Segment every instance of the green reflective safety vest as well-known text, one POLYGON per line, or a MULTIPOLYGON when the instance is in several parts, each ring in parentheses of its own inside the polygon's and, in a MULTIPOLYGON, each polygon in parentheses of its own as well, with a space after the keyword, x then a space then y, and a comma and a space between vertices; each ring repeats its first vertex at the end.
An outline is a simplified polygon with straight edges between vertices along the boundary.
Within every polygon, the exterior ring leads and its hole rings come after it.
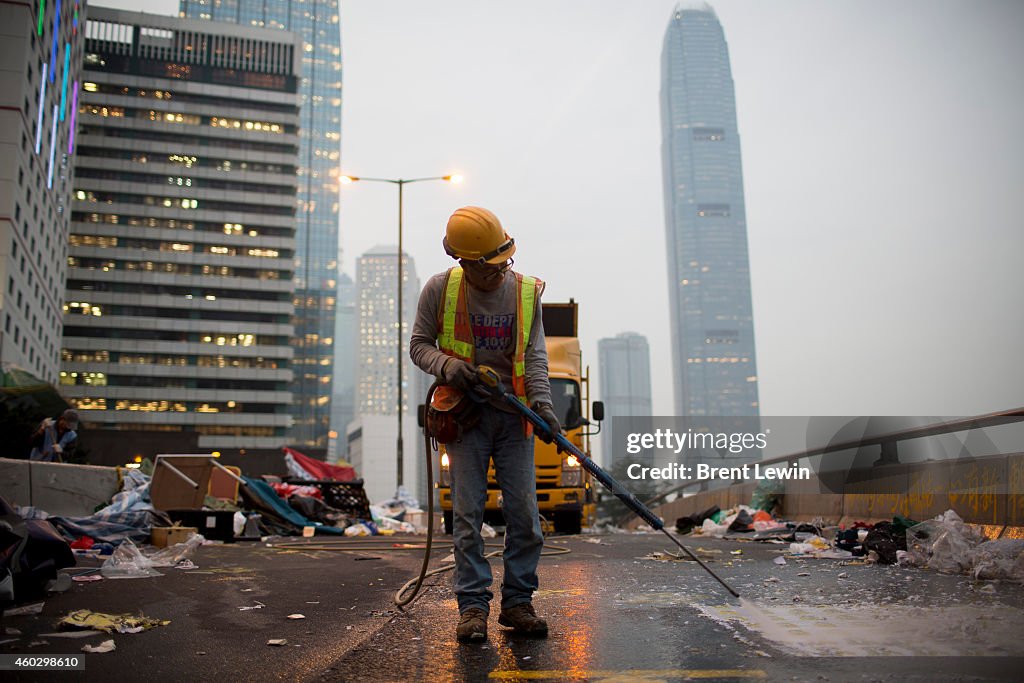
MULTIPOLYGON (((446 354, 474 364, 475 352, 475 341, 469 320, 466 285, 462 267, 456 266, 448 270, 439 319, 437 343, 440 350, 446 354)), ((525 356, 535 318, 536 304, 545 284, 535 277, 514 273, 517 281, 517 308, 515 338, 515 347, 513 358, 512 391, 524 405, 528 405, 525 378, 525 356)), ((532 433, 532 425, 527 424, 527 434, 532 433)))

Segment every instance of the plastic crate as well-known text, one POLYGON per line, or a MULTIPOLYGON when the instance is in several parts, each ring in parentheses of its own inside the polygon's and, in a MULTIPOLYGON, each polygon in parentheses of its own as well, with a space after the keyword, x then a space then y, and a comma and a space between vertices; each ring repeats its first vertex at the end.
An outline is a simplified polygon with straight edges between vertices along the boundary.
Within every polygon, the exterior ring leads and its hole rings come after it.
POLYGON ((368 499, 365 492, 362 479, 345 482, 329 480, 313 481, 297 479, 286 479, 285 481, 290 484, 315 486, 320 489, 325 504, 359 519, 366 520, 372 520, 368 499))

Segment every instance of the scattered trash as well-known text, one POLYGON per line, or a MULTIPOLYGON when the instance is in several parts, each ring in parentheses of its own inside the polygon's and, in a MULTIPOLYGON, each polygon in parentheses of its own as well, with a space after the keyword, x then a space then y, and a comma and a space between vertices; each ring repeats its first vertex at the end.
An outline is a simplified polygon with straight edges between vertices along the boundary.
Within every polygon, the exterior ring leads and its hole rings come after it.
MULTIPOLYGON (((176 544, 163 549, 147 557, 153 567, 176 567, 190 558, 195 552, 206 540, 201 534, 195 534, 185 542, 176 544)), ((181 568, 197 568, 193 563, 190 567, 178 567, 181 568)))
POLYGON ((810 576, 810 573, 808 572, 801 572, 796 575, 799 577, 805 577, 810 576))
POLYGON ((245 606, 239 607, 239 611, 246 611, 250 610, 261 609, 266 605, 258 601, 255 601, 256 604, 252 606, 245 606))
POLYGON ((716 514, 720 512, 720 508, 716 505, 700 513, 676 519, 676 530, 681 534, 685 534, 690 532, 696 527, 702 527, 704 521, 710 519, 716 514))
POLYGON ((742 549, 738 549, 730 552, 731 555, 735 555, 738 556, 743 554, 743 553, 742 549))
POLYGON ((840 579, 845 579, 849 578, 849 574, 846 572, 844 572, 839 574, 837 578, 840 579))
POLYGON ((81 583, 102 581, 104 577, 100 575, 96 574, 90 574, 88 575, 84 575, 72 576, 72 581, 81 583))
POLYGON ((994 584, 986 584, 979 589, 978 588, 979 592, 994 594, 996 592, 994 584))
POLYGON ((89 637, 102 634, 104 632, 97 630, 79 630, 75 631, 69 631, 49 633, 39 634, 39 637, 44 638, 65 638, 76 639, 89 637))
POLYGON ((92 548, 95 543, 94 539, 88 536, 81 536, 69 544, 73 550, 88 550, 92 548))
POLYGON ((713 517, 704 520, 700 528, 701 534, 716 537, 723 537, 729 530, 729 524, 719 524, 715 522, 713 517))
POLYGON ((45 603, 41 602, 19 607, 9 608, 2 613, 4 617, 32 615, 40 614, 41 613, 45 603))
POLYGON ((786 565, 787 563, 785 557, 779 556, 775 558, 774 558, 773 562, 777 565, 786 565))
POLYGON ((116 650, 115 640, 111 639, 103 642, 99 646, 86 645, 82 647, 82 651, 88 653, 106 653, 116 650))
POLYGON ((306 619, 305 615, 296 613, 297 614, 291 614, 287 616, 287 619, 293 620, 297 620, 306 619))
POLYGON ((487 524, 483 522, 481 529, 481 536, 485 538, 496 538, 497 534, 494 528, 487 524))
POLYGON ((287 639, 269 639, 266 644, 269 646, 283 646, 287 644, 287 639))
POLYGON ((364 523, 358 523, 347 527, 344 531, 344 535, 349 537, 360 536, 368 536, 373 535, 371 529, 364 523))
POLYGON ((973 575, 975 579, 1008 580, 1019 582, 1024 582, 1024 539, 1004 538, 985 542, 977 546, 970 554, 970 558, 973 568, 973 575))
POLYGON ((174 566, 175 569, 184 570, 189 570, 196 569, 200 568, 189 559, 185 559, 180 561, 176 564, 174 566))
POLYGON ((112 633, 135 633, 158 626, 170 625, 170 620, 159 620, 140 615, 121 614, 119 615, 94 612, 90 610, 83 609, 71 612, 59 622, 58 626, 79 629, 87 629, 112 633))
POLYGON ((153 562, 145 556, 131 540, 125 538, 110 557, 104 563, 101 568, 102 575, 106 578, 114 579, 135 578, 146 578, 162 576, 162 574, 153 569, 153 562))
POLYGON ((49 642, 44 640, 35 640, 28 643, 27 648, 31 648, 49 645, 49 642))
POLYGON ((942 573, 961 573, 970 571, 972 564, 972 550, 984 541, 984 537, 977 531, 968 525, 951 509, 941 515, 907 529, 907 562, 913 566, 926 567, 942 573))
POLYGON ((19 629, 10 627, 5 627, 5 635, 12 636, 19 636, 23 634, 19 629))

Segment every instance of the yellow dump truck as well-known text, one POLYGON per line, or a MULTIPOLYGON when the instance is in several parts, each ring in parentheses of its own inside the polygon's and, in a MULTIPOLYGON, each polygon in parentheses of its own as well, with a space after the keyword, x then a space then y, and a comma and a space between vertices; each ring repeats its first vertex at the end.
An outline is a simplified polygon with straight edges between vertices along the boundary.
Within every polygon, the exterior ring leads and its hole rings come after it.
MULTIPOLYGON (((543 320, 554 409, 570 441, 589 456, 590 452, 590 435, 598 433, 587 429, 590 425, 589 370, 584 374, 577 330, 578 304, 571 300, 567 303, 543 303, 543 320)), ((591 526, 596 510, 596 494, 592 478, 572 456, 557 453, 555 446, 535 439, 536 484, 539 510, 547 528, 566 533, 578 533, 583 526, 591 526)), ((452 534, 452 505, 448 456, 441 445, 440 477, 437 485, 446 533, 452 534)), ((484 521, 493 526, 503 526, 502 499, 492 462, 488 471, 488 492, 484 521)), ((595 421, 603 420, 603 403, 594 402, 593 417, 595 421)))

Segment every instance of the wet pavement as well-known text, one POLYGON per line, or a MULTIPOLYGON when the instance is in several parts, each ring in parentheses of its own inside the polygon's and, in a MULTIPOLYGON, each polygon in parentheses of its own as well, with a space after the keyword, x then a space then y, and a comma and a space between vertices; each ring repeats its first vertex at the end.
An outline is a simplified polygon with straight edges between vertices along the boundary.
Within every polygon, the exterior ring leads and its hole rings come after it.
POLYGON ((461 646, 454 640, 455 602, 446 580, 437 584, 405 614, 396 616, 359 649, 345 656, 321 680, 368 681, 504 680, 677 681, 698 679, 822 681, 1020 679, 1024 666, 1024 644, 1019 635, 1024 624, 1024 588, 911 569, 842 563, 836 560, 787 558, 785 566, 773 562, 787 546, 708 539, 684 539, 690 548, 745 597, 743 604, 733 599, 692 561, 676 561, 665 553, 674 547, 661 534, 590 536, 549 539, 549 545, 572 549, 571 554, 546 557, 540 566, 541 589, 534 599, 539 613, 548 618, 552 635, 544 641, 518 637, 497 625, 497 604, 491 614, 487 643, 461 646))
MULTIPOLYGON (((86 655, 86 672, 4 672, 5 680, 198 680, 429 681, 540 680, 635 681, 730 680, 865 681, 1021 679, 1024 668, 1024 586, 980 581, 921 570, 787 557, 785 566, 775 563, 787 546, 687 537, 684 542, 745 597, 743 602, 733 599, 692 561, 678 561, 666 553, 674 548, 662 534, 549 537, 550 554, 542 559, 536 607, 549 621, 552 635, 546 640, 520 638, 497 625, 497 605, 491 616, 488 642, 461 646, 453 638, 457 611, 448 573, 429 579, 425 594, 403 613, 390 604, 394 591, 418 571, 421 550, 392 547, 416 537, 393 537, 353 553, 323 549, 362 542, 358 539, 289 541, 299 547, 240 544, 201 547, 193 559, 199 570, 162 569, 163 577, 78 583, 67 593, 49 597, 41 615, 5 618, 3 626, 22 632, 0 648, 6 654, 78 653, 84 643, 97 644, 111 636, 72 640, 38 636, 55 630, 55 621, 72 609, 136 613, 172 622, 140 634, 114 634, 115 652, 86 655), (286 646, 267 646, 269 639, 286 639, 286 646), (298 612, 306 619, 287 619, 298 612)), ((500 562, 495 561, 495 590, 500 583, 500 562)))

